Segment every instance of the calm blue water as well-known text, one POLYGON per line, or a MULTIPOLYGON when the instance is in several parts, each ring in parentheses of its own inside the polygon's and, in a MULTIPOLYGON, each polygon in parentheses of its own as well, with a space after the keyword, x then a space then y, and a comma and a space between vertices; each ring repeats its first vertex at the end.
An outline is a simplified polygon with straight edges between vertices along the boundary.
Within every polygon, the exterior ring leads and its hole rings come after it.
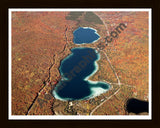
POLYGON ((102 82, 92 82, 86 79, 91 75, 93 75, 94 72, 96 72, 98 67, 97 66, 95 62, 99 59, 99 54, 97 54, 95 50, 91 48, 74 48, 72 49, 71 50, 72 54, 71 54, 62 61, 59 69, 62 77, 62 79, 58 84, 53 92, 53 95, 57 98, 61 100, 78 100, 87 99, 91 97, 95 97, 95 96, 100 94, 108 90, 110 86, 109 84, 102 82))
POLYGON ((96 31, 97 30, 87 27, 89 28, 86 28, 80 27, 73 32, 74 37, 73 42, 77 44, 90 43, 92 43, 100 38, 100 37, 96 31))

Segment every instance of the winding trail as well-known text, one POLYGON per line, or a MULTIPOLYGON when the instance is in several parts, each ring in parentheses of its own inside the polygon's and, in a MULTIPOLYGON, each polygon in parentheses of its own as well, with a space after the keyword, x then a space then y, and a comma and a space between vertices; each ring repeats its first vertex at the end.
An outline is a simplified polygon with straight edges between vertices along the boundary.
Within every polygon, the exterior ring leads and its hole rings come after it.
POLYGON ((26 114, 27 116, 29 114, 32 108, 32 107, 37 99, 38 97, 41 93, 47 84, 50 83, 50 71, 53 66, 54 66, 55 58, 54 60, 55 55, 53 55, 53 64, 52 62, 48 70, 48 77, 46 81, 44 81, 42 85, 44 86, 38 91, 38 94, 37 92, 36 96, 32 102, 32 104, 30 105, 26 114))
MULTIPOLYGON (((107 36, 110 36, 110 33, 107 25, 101 16, 100 16, 95 13, 95 15, 96 15, 100 18, 103 23, 105 27, 107 32, 107 36)), ((116 50, 114 45, 113 44, 112 42, 111 44, 114 49, 115 50, 116 50)), ((106 40, 105 44, 108 44, 107 40, 106 40)))
MULTIPOLYGON (((117 82, 119 87, 120 88, 105 100, 93 109, 90 113, 91 116, 100 106, 101 106, 115 95, 120 91, 121 87, 121 83, 119 78, 114 68, 113 67, 109 58, 106 51, 104 50, 105 51, 101 50, 100 49, 101 53, 102 51, 105 56, 114 74, 117 80, 117 82)), ((109 34, 109 33, 107 25, 101 17, 96 14, 101 20, 105 26, 107 31, 108 36, 109 34)), ((107 44, 107 41, 106 42, 107 44)))
MULTIPOLYGON (((34 104, 38 97, 41 93, 45 87, 46 85, 50 84, 51 81, 50 80, 51 74, 50 76, 50 71, 53 67, 55 63, 55 55, 54 53, 52 61, 54 62, 51 62, 50 66, 48 70, 48 76, 47 80, 44 81, 42 85, 44 86, 37 92, 36 96, 33 100, 31 105, 29 107, 26 114, 27 116, 29 114, 34 104)), ((66 27, 65 31, 65 35, 66 43, 63 49, 59 54, 63 53, 66 48, 66 47, 68 43, 67 37, 66 33, 68 29, 68 27, 66 27)), ((53 112, 53 111, 51 108, 52 112, 53 112)), ((52 104, 51 107, 52 109, 52 104)))
POLYGON ((65 30, 65 35, 66 43, 63 49, 59 54, 63 53, 64 52, 66 48, 68 43, 67 34, 66 35, 68 28, 67 26, 65 30))
POLYGON ((105 100, 93 109, 90 113, 91 116, 100 106, 101 106, 115 95, 120 91, 121 87, 121 83, 119 78, 116 72, 113 67, 109 58, 105 52, 103 51, 102 51, 105 55, 107 60, 109 63, 111 68, 114 73, 114 74, 117 79, 118 85, 119 85, 119 89, 105 100))
POLYGON ((105 52, 103 51, 102 51, 106 57, 107 61, 108 61, 110 66, 112 70, 113 71, 118 83, 119 87, 121 86, 121 83, 119 78, 116 72, 113 67, 109 58, 105 52))
MULTIPOLYGON (((108 27, 104 20, 101 18, 103 17, 101 17, 95 13, 95 15, 97 15, 101 20, 105 26, 107 33, 108 37, 110 35, 108 27)), ((107 42, 107 41, 106 40, 106 42, 107 42)))

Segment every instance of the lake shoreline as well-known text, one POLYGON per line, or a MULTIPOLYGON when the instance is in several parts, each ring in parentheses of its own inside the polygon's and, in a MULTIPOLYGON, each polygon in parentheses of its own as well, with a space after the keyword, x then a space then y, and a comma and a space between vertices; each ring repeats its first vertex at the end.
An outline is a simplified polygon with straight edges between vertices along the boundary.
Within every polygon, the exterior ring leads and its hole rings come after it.
MULTIPOLYGON (((90 88, 91 92, 91 94, 81 99, 77 99, 80 100, 88 100, 102 94, 103 93, 108 92, 106 91, 110 90, 111 86, 109 83, 101 81, 94 81, 89 79, 91 76, 96 74, 99 68, 99 66, 97 62, 99 61, 101 57, 100 58, 100 54, 98 54, 98 58, 94 61, 94 66, 95 68, 92 73, 84 78, 85 81, 91 84, 98 84, 102 83, 107 85, 108 87, 108 89, 103 89, 99 87, 92 87, 90 88), (99 93, 96 93, 97 92, 99 93)), ((62 98, 57 94, 55 90, 56 90, 57 86, 58 87, 62 85, 59 85, 61 81, 62 82, 64 80, 66 80, 63 76, 56 86, 52 93, 53 93, 53 94, 55 98, 60 100, 63 101, 67 101, 72 99, 66 98, 62 98)), ((73 49, 85 49, 89 47, 79 47, 75 48, 77 47, 70 49, 71 53, 72 54, 70 54, 65 58, 62 60, 61 61, 60 65, 63 65, 61 64, 68 59, 73 55, 72 50, 73 49)), ((60 68, 60 66, 59 67, 59 71, 62 77, 63 74, 60 68)), ((92 49, 97 53, 96 49, 90 48, 92 49)))
POLYGON ((89 27, 81 27, 77 28, 74 32, 73 30, 74 39, 73 37, 73 42, 78 45, 85 44, 92 44, 98 41, 101 37, 97 32, 97 30, 93 28, 89 27), (95 39, 88 41, 89 40, 83 41, 85 40, 81 41, 81 43, 77 42, 79 41, 79 38, 87 38, 85 36, 88 34, 88 36, 90 36, 95 39), (91 31, 91 33, 89 34, 84 32, 86 31, 91 31), (76 36, 78 32, 78 40, 76 40, 77 37, 76 36), (80 32, 78 31, 81 31, 79 30, 83 31, 80 35, 80 32))

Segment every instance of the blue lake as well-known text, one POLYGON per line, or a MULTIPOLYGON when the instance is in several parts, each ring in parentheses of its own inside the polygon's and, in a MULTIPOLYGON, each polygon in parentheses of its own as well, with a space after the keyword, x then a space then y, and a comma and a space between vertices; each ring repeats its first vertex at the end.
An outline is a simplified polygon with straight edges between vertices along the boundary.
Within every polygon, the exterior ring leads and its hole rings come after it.
POLYGON ((73 32, 74 37, 73 42, 76 44, 91 43, 92 43, 98 40, 100 37, 96 30, 92 28, 86 27, 80 27, 73 32))
POLYGON ((62 77, 62 78, 59 82, 56 87, 53 91, 53 96, 54 94, 55 98, 62 100, 82 100, 92 98, 105 92, 110 88, 110 85, 104 82, 100 82, 94 81, 94 82, 87 79, 91 76, 98 70, 98 65, 96 61, 99 60, 100 56, 99 53, 97 53, 95 49, 89 48, 74 48, 70 50, 72 53, 63 60, 62 59, 61 64, 59 70, 62 77))

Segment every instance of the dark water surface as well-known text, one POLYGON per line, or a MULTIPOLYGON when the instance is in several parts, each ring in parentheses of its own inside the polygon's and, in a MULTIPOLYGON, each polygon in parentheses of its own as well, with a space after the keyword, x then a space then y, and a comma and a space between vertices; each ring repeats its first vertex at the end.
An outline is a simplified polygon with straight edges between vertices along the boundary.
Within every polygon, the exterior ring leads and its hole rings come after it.
POLYGON ((148 112, 149 110, 149 105, 147 101, 144 101, 133 98, 129 99, 128 99, 126 103, 126 109, 128 113, 132 113, 130 112, 137 114, 144 112, 148 112))
POLYGON ((73 42, 76 44, 91 43, 92 43, 99 39, 100 37, 96 30, 92 28, 86 27, 80 27, 73 32, 74 37, 73 42))
POLYGON ((71 50, 72 54, 71 54, 62 61, 59 69, 62 77, 62 79, 58 84, 56 88, 53 92, 54 96, 59 99, 64 100, 78 100, 87 99, 103 93, 109 89, 110 85, 104 82, 93 82, 88 80, 88 77, 92 75, 97 71, 98 67, 98 66, 96 63, 100 56, 94 49, 90 48, 74 48, 72 49, 71 50))

